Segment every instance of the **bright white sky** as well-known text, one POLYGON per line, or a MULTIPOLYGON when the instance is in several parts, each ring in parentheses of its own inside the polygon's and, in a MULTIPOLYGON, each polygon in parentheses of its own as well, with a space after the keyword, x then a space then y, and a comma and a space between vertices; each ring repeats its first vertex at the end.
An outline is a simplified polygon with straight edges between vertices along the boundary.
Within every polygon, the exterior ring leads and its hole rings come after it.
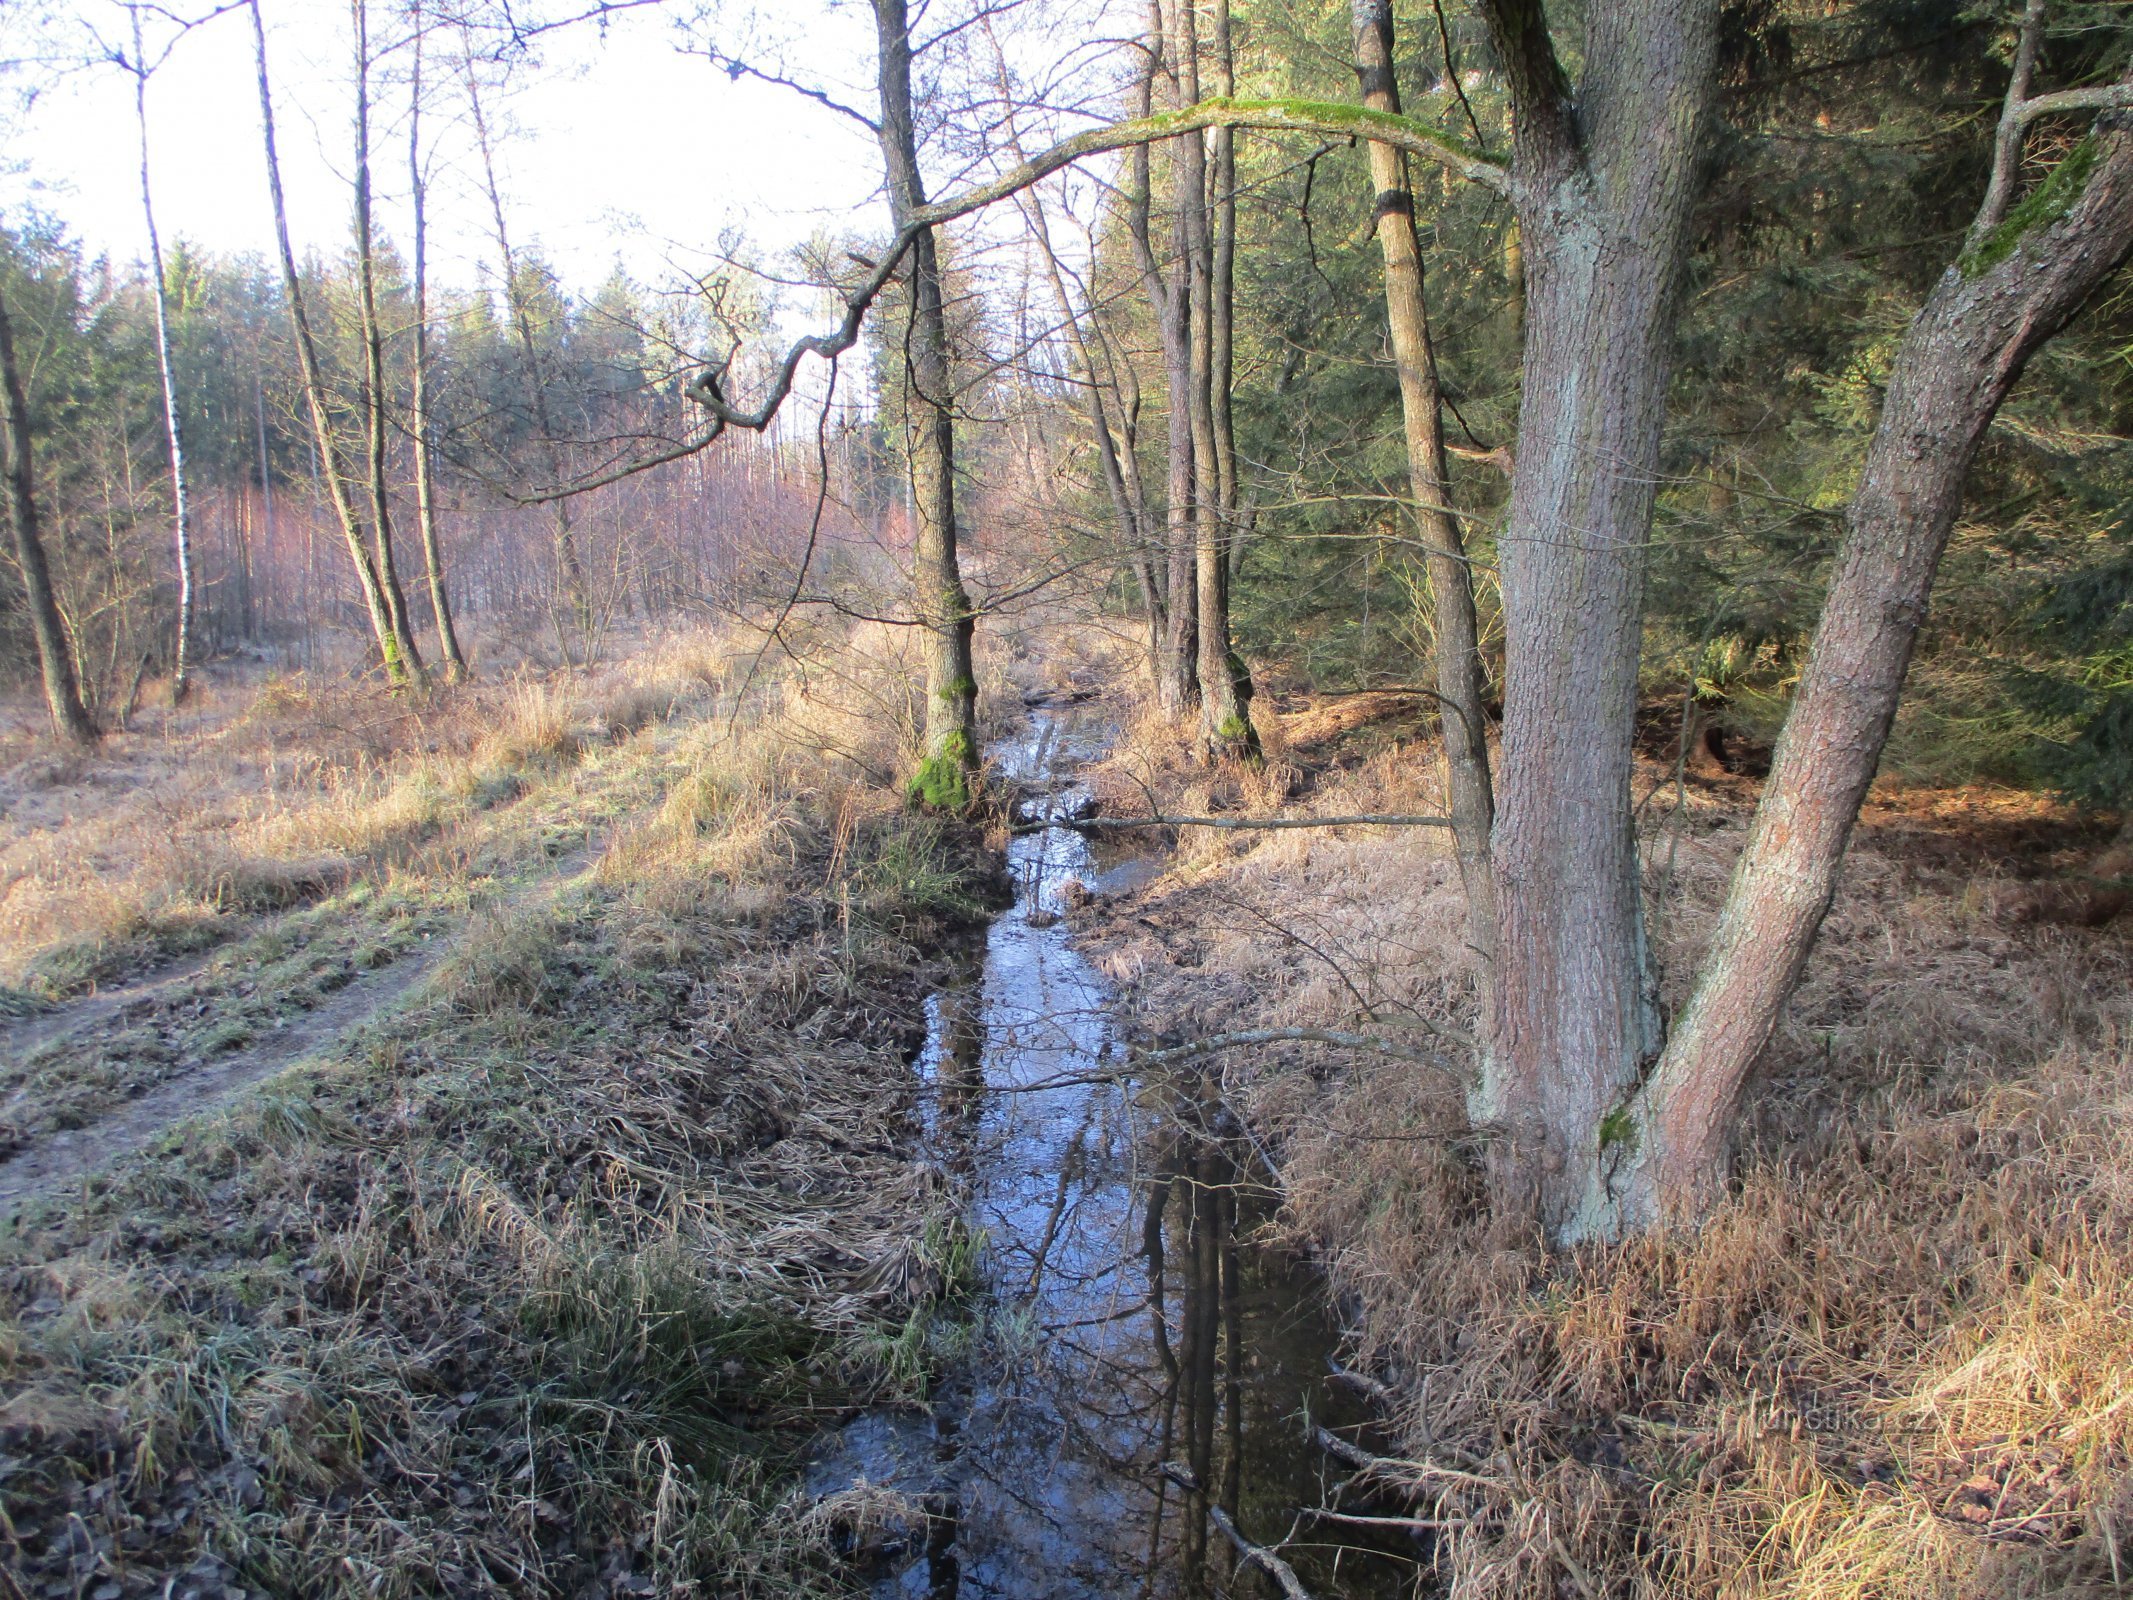
MULTIPOLYGON (((731 78, 702 58, 679 53, 672 19, 659 8, 554 36, 505 109, 504 185, 517 247, 536 245, 577 289, 594 288, 618 262, 648 285, 707 265, 723 231, 738 226, 767 258, 822 230, 887 231, 886 210, 875 197, 880 160, 865 130, 782 89, 731 78)), ((238 11, 189 34, 150 84, 156 210, 167 245, 179 238, 216 252, 273 251, 248 18, 238 11)), ((76 70, 52 82, 9 137, 0 208, 31 202, 63 219, 87 250, 131 261, 145 256, 130 78, 113 68, 76 70)), ((265 0, 284 178, 298 250, 339 251, 349 240, 349 12, 342 0, 265 0)), ((431 194, 433 272, 442 281, 469 284, 495 249, 462 129, 442 127, 448 159, 431 194)), ((397 65, 379 92, 374 162, 383 225, 405 248, 405 92, 397 65)), ((816 62, 864 73, 870 36, 852 34, 850 12, 823 20, 810 48, 816 62)), ((91 25, 118 39, 125 15, 115 0, 71 0, 84 54, 91 25)), ((372 6, 374 40, 400 36, 383 1, 372 6)), ((449 81, 445 102, 426 114, 426 133, 457 108, 449 81)), ((434 81, 451 67, 443 40, 425 69, 434 81)))

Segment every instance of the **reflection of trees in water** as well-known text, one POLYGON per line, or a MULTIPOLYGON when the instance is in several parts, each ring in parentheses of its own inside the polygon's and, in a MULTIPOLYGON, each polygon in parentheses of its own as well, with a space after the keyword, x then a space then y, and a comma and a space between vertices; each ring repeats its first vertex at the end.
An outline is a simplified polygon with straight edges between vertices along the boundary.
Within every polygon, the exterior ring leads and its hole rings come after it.
POLYGON ((980 992, 974 984, 937 991, 936 1056, 933 1063, 938 1111, 937 1137, 944 1161, 958 1174, 968 1176, 976 1168, 984 1095, 983 1059, 984 1027, 980 992))
POLYGON ((1245 1180, 1228 1144, 1209 1125, 1202 1105, 1183 1100, 1150 1182, 1142 1234, 1150 1285, 1151 1331, 1167 1386, 1155 1460, 1157 1507, 1152 1522, 1145 1593, 1153 1593, 1161 1575, 1172 1482, 1163 1472, 1173 1461, 1185 1467, 1190 1487, 1179 1487, 1171 1536, 1177 1545, 1173 1576, 1187 1594, 1200 1595, 1235 1581, 1234 1554, 1226 1543, 1208 1539, 1210 1497, 1234 1518, 1238 1515, 1245 1456, 1243 1373, 1248 1356, 1239 1280, 1241 1261, 1236 1239, 1239 1191, 1245 1180), (1173 1347, 1168 1318, 1168 1286, 1174 1280, 1178 1290, 1177 1338, 1173 1347))

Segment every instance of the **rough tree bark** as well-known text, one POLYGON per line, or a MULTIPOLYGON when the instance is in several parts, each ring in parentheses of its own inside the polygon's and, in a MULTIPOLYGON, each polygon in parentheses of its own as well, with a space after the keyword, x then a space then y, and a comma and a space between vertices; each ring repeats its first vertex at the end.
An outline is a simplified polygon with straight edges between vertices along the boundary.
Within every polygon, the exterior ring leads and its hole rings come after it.
MULTIPOLYGON (((935 236, 931 227, 918 229, 908 256, 907 424, 916 526, 914 555, 916 610, 926 642, 926 716, 924 757, 911 789, 917 798, 939 809, 962 810, 972 799, 978 769, 973 609, 961 578, 955 520, 953 384, 943 291, 935 236)), ((873 0, 878 38, 879 141, 883 152, 892 217, 900 230, 927 204, 918 157, 912 93, 912 47, 906 0, 873 0)))
POLYGON ((2006 208, 2020 154, 2019 131, 2033 112, 2027 82, 2043 17, 2042 0, 2032 0, 2009 96, 1995 178, 1962 257, 1942 275, 1898 349, 1810 656, 1696 988, 1648 1085, 1626 1109, 1614 1198, 1628 1227, 1699 1215, 1721 1190, 1743 1087, 1795 986, 1832 898, 1850 835, 1888 736, 1935 573, 1961 505, 1966 476, 1990 422, 2032 354, 2063 327, 2133 251, 2133 112, 2111 110, 2017 208, 2006 208))
POLYGON ((144 42, 141 4, 128 5, 134 54, 129 65, 134 81, 134 100, 138 138, 140 191, 153 280, 157 358, 162 393, 166 443, 171 472, 173 537, 178 585, 178 611, 174 644, 171 690, 173 704, 183 703, 190 689, 191 646, 196 600, 188 483, 171 354, 168 284, 152 196, 149 129, 146 108, 146 91, 150 73, 144 42))
POLYGON ((431 443, 429 396, 429 333, 426 259, 428 178, 422 161, 423 59, 427 25, 421 0, 414 0, 410 92, 409 150, 412 214, 412 335, 410 417, 417 508, 426 580, 439 637, 439 647, 449 683, 463 682, 470 675, 453 619, 439 533, 431 443))
POLYGON ((390 437, 387 410, 390 397, 386 378, 382 331, 377 307, 370 129, 370 52, 367 0, 350 0, 355 52, 354 187, 354 220, 357 254, 359 334, 364 360, 362 391, 370 496, 370 515, 377 575, 391 625, 411 665, 420 672, 421 659, 394 555, 388 470, 390 437))
MULTIPOLYGON (((1376 197, 1376 228, 1384 263, 1388 323, 1401 394, 1409 470, 1433 603, 1434 676, 1441 705, 1442 749, 1455 852, 1465 893, 1469 939, 1478 957, 1484 1016, 1492 1010, 1497 936, 1496 894, 1489 851, 1494 808, 1475 597, 1460 520, 1452 508, 1440 389, 1424 292, 1424 271, 1405 156, 1386 144, 1366 145, 1376 197)), ((1356 69, 1364 105, 1396 114, 1402 109, 1394 65, 1394 25, 1390 0, 1354 0, 1352 13, 1356 69)))
MULTIPOLYGON (((1204 757, 1257 757, 1260 744, 1248 711, 1253 687, 1248 669, 1234 647, 1230 622, 1230 548, 1234 535, 1238 496, 1231 392, 1233 381, 1235 202, 1235 129, 1212 129, 1212 173, 1197 132, 1178 140, 1189 166, 1198 166, 1198 188, 1204 198, 1193 225, 1193 374, 1195 474, 1195 563, 1199 610, 1199 674, 1202 696, 1197 742, 1204 757)), ((1213 56, 1219 97, 1235 94, 1229 0, 1213 0, 1213 56)), ((1192 3, 1180 4, 1180 63, 1193 103, 1200 99, 1192 3)))
POLYGON ((96 743, 99 731, 82 701, 72 653, 53 587, 43 545, 34 478, 33 440, 25 389, 17 360, 12 323, 4 293, 0 291, 0 413, 0 468, 6 479, 14 543, 39 656, 46 699, 56 733, 84 747, 96 743))
POLYGON ((248 0, 253 29, 265 156, 278 252, 314 439, 328 491, 344 536, 387 680, 396 687, 422 684, 422 668, 392 624, 389 608, 373 561, 333 417, 288 230, 286 205, 280 174, 265 36, 258 0, 248 0))
POLYGON ((1583 78, 1574 95, 1555 54, 1541 0, 1484 0, 1483 8, 1513 103, 1512 193, 1524 240, 1527 289, 1521 413, 1510 511, 1501 539, 1508 667, 1493 865, 1499 909, 1497 1005, 1476 1113, 1496 1128, 1489 1154, 1495 1205, 1508 1222, 1527 1218, 1550 1239, 1568 1242, 1601 1228, 1606 1119, 1659 1052, 1660 1022, 1644 931, 1630 787, 1645 555, 1658 464, 1673 315, 1685 260, 1703 126, 1715 79, 1718 0, 1623 0, 1587 12, 1583 78))

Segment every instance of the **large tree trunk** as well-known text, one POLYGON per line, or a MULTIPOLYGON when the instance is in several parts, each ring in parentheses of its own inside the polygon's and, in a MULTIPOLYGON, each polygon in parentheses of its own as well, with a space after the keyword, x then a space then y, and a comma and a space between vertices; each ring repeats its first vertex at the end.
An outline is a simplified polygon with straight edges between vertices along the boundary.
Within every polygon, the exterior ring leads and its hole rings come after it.
POLYGON ((355 228, 357 251, 359 332, 364 358, 363 394, 375 563, 390 622, 410 663, 420 671, 420 656, 394 554, 390 502, 388 401, 382 334, 377 306, 370 147, 370 63, 367 0, 351 0, 355 55, 355 228))
MULTIPOLYGON (((1469 938, 1478 958, 1483 1015, 1492 1013, 1498 912, 1489 846, 1495 810, 1486 737, 1487 718, 1474 589, 1459 519, 1452 508, 1439 382, 1425 300, 1424 273, 1406 159, 1385 143, 1367 144, 1376 202, 1377 233, 1384 262, 1388 323, 1401 394, 1410 477, 1433 602, 1434 675, 1441 706, 1442 749, 1455 852, 1465 893, 1469 938)), ((1394 65, 1394 27, 1390 0, 1353 0, 1356 69, 1365 106, 1397 114, 1402 109, 1394 65)))
MULTIPOLYGON (((934 231, 924 227, 917 232, 908 257, 907 418, 916 527, 914 556, 916 610, 926 641, 926 715, 924 759, 913 790, 926 804, 960 810, 972 797, 978 766, 973 610, 960 576, 954 494, 954 392, 941 277, 934 231)), ((912 51, 906 0, 873 0, 877 20, 880 133, 893 220, 900 231, 927 202, 917 152, 911 85, 912 51)))
POLYGON ((1490 1163, 1497 1207, 1508 1222, 1527 1217, 1551 1240, 1570 1242, 1603 1226, 1604 1121, 1659 1051, 1659 1019, 1644 932, 1630 789, 1643 583, 1676 303, 1705 112, 1715 77, 1717 0, 1622 0, 1589 12, 1584 80, 1574 98, 1556 60, 1538 0, 1490 0, 1484 7, 1514 103, 1513 188, 1526 246, 1527 318, 1515 483, 1501 544, 1508 664, 1498 812, 1492 850, 1500 919, 1496 1013, 1476 1112, 1494 1126, 1490 1163))
POLYGON ((129 7, 133 38, 136 117, 140 159, 140 190, 153 279, 157 355, 173 495, 172 514, 178 597, 171 686, 173 704, 182 703, 190 689, 191 646, 195 611, 195 565, 192 547, 189 492, 172 361, 167 281, 152 197, 149 136, 145 97, 149 73, 144 47, 141 10, 138 4, 129 7))
MULTIPOLYGON (((1199 132, 1178 140, 1189 166, 1199 167, 1197 189, 1214 204, 1196 208, 1193 231, 1193 395, 1196 411, 1193 434, 1196 464, 1195 565, 1199 607, 1199 674, 1202 696, 1198 741, 1203 755, 1256 757, 1260 745, 1249 714, 1252 685, 1249 671, 1234 647, 1230 619, 1230 552, 1238 504, 1231 391, 1233 382, 1235 199, 1234 128, 1213 129, 1213 196, 1206 196, 1208 175, 1199 132)), ((1229 0, 1213 0, 1214 52, 1218 96, 1234 96, 1234 71, 1229 0)), ((1180 5, 1180 64, 1191 102, 1200 99, 1197 66, 1186 65, 1197 52, 1192 5, 1180 5)))
POLYGON ((349 474, 335 427, 290 239, 279 165, 264 30, 257 0, 250 0, 265 152, 277 245, 314 440, 330 497, 347 546, 387 680, 396 688, 423 682, 421 663, 406 650, 396 629, 367 542, 361 514, 355 503, 349 474))
MULTIPOLYGON (((1967 473, 1990 422, 2032 353, 2060 330, 2133 250, 2133 133, 2121 123, 2092 132, 2014 215, 2000 221, 1991 199, 1962 261, 1946 270, 1900 345, 1809 659, 1694 994, 1634 1112, 1633 1144, 1617 1180, 1618 1200, 1629 1223, 1701 1212, 1720 1191, 1743 1085, 1776 1027, 1834 893, 1844 852, 1889 732, 1935 572, 1959 510, 1967 473)), ((2010 104, 2019 106, 2025 86, 2020 72, 2010 104)))
POLYGON ((410 413, 416 496, 426 579, 448 681, 462 682, 470 675, 459 643, 450 602, 439 533, 431 443, 426 242, 427 175, 423 166, 420 132, 423 103, 423 52, 427 23, 419 0, 415 3, 410 96, 409 147, 413 236, 413 337, 410 413))
POLYGON ((71 649, 55 595, 43 546, 34 479, 33 438, 7 303, 0 292, 0 413, 0 469, 4 469, 16 555, 25 589, 34 637, 37 645, 47 704, 56 732, 80 745, 94 745, 99 731, 83 704, 71 649))

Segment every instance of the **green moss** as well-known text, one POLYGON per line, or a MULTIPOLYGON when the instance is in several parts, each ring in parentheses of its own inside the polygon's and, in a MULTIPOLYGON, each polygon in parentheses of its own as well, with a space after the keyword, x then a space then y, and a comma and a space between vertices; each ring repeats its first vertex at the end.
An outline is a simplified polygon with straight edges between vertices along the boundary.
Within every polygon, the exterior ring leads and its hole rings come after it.
POLYGON ((925 758, 906 786, 907 801, 927 809, 945 812, 961 812, 969 809, 973 799, 970 777, 975 765, 975 751, 967 734, 959 731, 944 742, 942 748, 925 758))
POLYGON ((1628 1106, 1620 1106, 1611 1111, 1602 1119, 1599 1129, 1599 1147, 1604 1151, 1619 1145, 1633 1153, 1640 1139, 1640 1132, 1636 1117, 1628 1106))
POLYGON ((2066 214, 2085 187, 2098 155, 2094 134, 2085 137, 1983 240, 1961 258, 1959 266, 1964 278, 1974 280, 1998 266, 2014 252, 2028 233, 2055 223, 2066 214))
POLYGON ((1233 713, 1220 723, 1217 730, 1219 736, 1226 741, 1241 743, 1249 738, 1252 731, 1249 722, 1240 714, 1233 713))

